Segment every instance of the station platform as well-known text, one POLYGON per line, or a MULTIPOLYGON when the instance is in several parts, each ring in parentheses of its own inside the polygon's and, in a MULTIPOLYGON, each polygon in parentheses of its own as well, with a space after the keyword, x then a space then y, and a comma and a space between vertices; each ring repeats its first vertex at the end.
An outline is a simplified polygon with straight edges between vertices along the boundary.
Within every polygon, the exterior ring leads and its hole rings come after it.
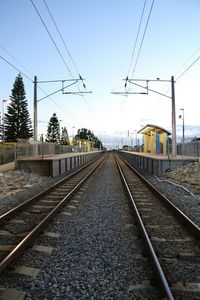
POLYGON ((16 160, 15 164, 15 168, 20 170, 24 170, 30 172, 43 176, 47 176, 54 177, 58 176, 66 172, 69 172, 74 169, 89 162, 96 158, 102 154, 102 151, 94 151, 96 152, 65 153, 47 157, 32 157, 20 158, 16 160))
POLYGON ((121 155, 133 166, 137 166, 155 175, 159 175, 165 172, 170 171, 175 169, 179 166, 188 164, 197 161, 197 158, 188 156, 176 155, 175 157, 170 155, 170 156, 163 155, 161 154, 153 155, 150 153, 136 152, 124 151, 120 151, 121 155))

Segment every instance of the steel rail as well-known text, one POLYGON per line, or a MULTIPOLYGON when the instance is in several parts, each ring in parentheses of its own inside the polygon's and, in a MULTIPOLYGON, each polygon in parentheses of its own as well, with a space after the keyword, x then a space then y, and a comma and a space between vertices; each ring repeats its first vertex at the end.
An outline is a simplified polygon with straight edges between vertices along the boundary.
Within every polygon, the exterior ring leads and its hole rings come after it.
POLYGON ((194 235, 196 238, 200 239, 200 228, 190 219, 164 195, 160 192, 159 192, 157 188, 155 187, 143 176, 133 167, 120 155, 120 157, 127 165, 144 183, 148 188, 150 188, 153 193, 169 208, 170 208, 174 215, 175 215, 180 218, 181 222, 183 222, 190 230, 194 235))
POLYGON ((14 214, 18 212, 32 204, 37 201, 40 197, 44 196, 50 192, 57 187, 73 177, 77 174, 84 170, 89 166, 99 159, 100 158, 96 159, 95 159, 78 169, 69 175, 57 182, 31 198, 27 200, 15 207, 6 212, 1 215, 0 216, 0 224, 12 217, 14 214))
POLYGON ((144 225, 139 213, 133 197, 130 190, 122 170, 119 163, 119 159, 115 156, 117 166, 120 174, 129 196, 130 197, 134 212, 137 222, 138 225, 144 240, 150 259, 150 263, 152 264, 155 275, 158 281, 161 288, 162 294, 163 296, 170 300, 173 300, 174 298, 172 294, 168 283, 161 266, 155 252, 147 233, 144 225))
POLYGON ((105 159, 107 155, 104 155, 95 165, 83 179, 73 188, 49 214, 38 224, 31 231, 5 258, 0 262, 0 274, 14 261, 18 258, 33 241, 38 235, 40 232, 44 230, 44 229, 55 216, 59 213, 69 200, 70 198, 80 187, 92 174, 105 159))

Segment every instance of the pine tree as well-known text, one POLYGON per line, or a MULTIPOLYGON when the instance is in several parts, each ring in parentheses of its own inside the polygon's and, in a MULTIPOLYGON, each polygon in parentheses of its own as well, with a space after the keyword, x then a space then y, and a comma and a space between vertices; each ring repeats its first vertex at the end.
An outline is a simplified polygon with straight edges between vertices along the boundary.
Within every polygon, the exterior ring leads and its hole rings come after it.
POLYGON ((11 98, 12 99, 12 103, 8 106, 7 111, 7 112, 4 117, 5 140, 8 141, 17 141, 17 139, 28 139, 33 136, 31 121, 28 110, 27 106, 28 106, 23 80, 21 74, 19 74, 16 78, 13 86, 11 98))
POLYGON ((60 139, 60 128, 58 119, 55 113, 54 113, 50 119, 49 123, 48 124, 46 139, 46 142, 56 142, 58 143, 60 139))
POLYGON ((65 126, 63 129, 62 127, 62 130, 60 142, 62 145, 69 145, 69 139, 68 132, 65 126))
POLYGON ((94 136, 94 135, 91 131, 90 129, 82 128, 83 129, 78 129, 77 134, 74 138, 76 140, 82 139, 86 139, 87 141, 88 137, 89 137, 93 138, 94 136))
POLYGON ((0 141, 3 140, 3 122, 1 112, 0 115, 0 141))

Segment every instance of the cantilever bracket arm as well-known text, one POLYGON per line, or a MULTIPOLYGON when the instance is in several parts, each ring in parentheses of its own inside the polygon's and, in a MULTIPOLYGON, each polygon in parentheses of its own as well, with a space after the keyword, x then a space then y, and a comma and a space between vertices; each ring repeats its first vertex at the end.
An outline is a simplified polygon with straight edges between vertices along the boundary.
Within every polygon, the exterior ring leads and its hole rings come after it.
MULTIPOLYGON (((64 82, 66 81, 62 81, 62 86, 63 86, 62 90, 62 94, 70 94, 77 95, 75 94, 80 95, 88 93, 92 93, 92 91, 85 91, 71 92, 64 92, 64 89, 72 85, 77 83, 77 82, 81 80, 81 81, 85 80, 81 78, 82 79, 75 79, 77 80, 73 83, 69 85, 64 87, 64 82)), ((84 87, 85 89, 85 84, 84 87)))
POLYGON ((143 92, 129 92, 125 91, 127 92, 111 92, 111 94, 120 95, 124 96, 128 96, 130 94, 145 94, 145 95, 149 93, 143 92))
POLYGON ((62 88, 57 90, 54 92, 36 101, 39 102, 57 93, 64 90, 65 89, 77 83, 78 81, 77 79, 76 81, 66 86, 63 86, 63 84, 62 84, 62 88))
POLYGON ((80 97, 83 93, 84 94, 92 93, 92 91, 81 91, 77 92, 64 92, 61 94, 67 94, 80 95, 80 97))
POLYGON ((147 90, 147 94, 146 92, 147 95, 149 90, 150 91, 152 92, 168 98, 171 99, 171 96, 169 96, 165 94, 159 92, 151 89, 148 87, 148 84, 149 80, 145 80, 147 85, 146 86, 146 87, 141 85, 134 82, 130 79, 127 81, 132 84, 147 90))

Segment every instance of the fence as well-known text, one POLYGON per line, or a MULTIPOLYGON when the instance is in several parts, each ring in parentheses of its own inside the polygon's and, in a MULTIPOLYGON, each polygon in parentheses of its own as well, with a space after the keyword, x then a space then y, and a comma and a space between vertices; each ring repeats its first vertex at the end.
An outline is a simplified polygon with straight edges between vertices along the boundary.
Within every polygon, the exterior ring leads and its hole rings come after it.
POLYGON ((178 155, 191 156, 195 158, 195 159, 199 159, 200 155, 200 141, 198 140, 196 140, 191 142, 181 143, 177 144, 177 153, 178 155))
POLYGON ((76 152, 85 152, 85 148, 83 145, 82 147, 70 145, 59 145, 54 143, 38 142, 29 142, 19 141, 17 142, 16 151, 16 155, 17 159, 22 158, 30 157, 34 157, 34 158, 38 157, 42 158, 52 156, 59 154, 69 153, 76 152))
POLYGON ((14 147, 11 148, 11 147, 4 146, 0 148, 0 165, 3 164, 11 162, 15 160, 16 154, 16 148, 14 147))
MULTIPOLYGON (((3 164, 11 162, 21 158, 43 158, 53 156, 59 154, 69 153, 88 152, 88 148, 87 144, 85 145, 76 146, 72 145, 61 145, 54 143, 49 143, 41 141, 33 142, 32 140, 31 142, 24 140, 18 140, 16 146, 15 144, 11 147, 4 145, 0 148, 0 164, 3 164)), ((99 149, 91 148, 92 151, 95 151, 99 149)))

